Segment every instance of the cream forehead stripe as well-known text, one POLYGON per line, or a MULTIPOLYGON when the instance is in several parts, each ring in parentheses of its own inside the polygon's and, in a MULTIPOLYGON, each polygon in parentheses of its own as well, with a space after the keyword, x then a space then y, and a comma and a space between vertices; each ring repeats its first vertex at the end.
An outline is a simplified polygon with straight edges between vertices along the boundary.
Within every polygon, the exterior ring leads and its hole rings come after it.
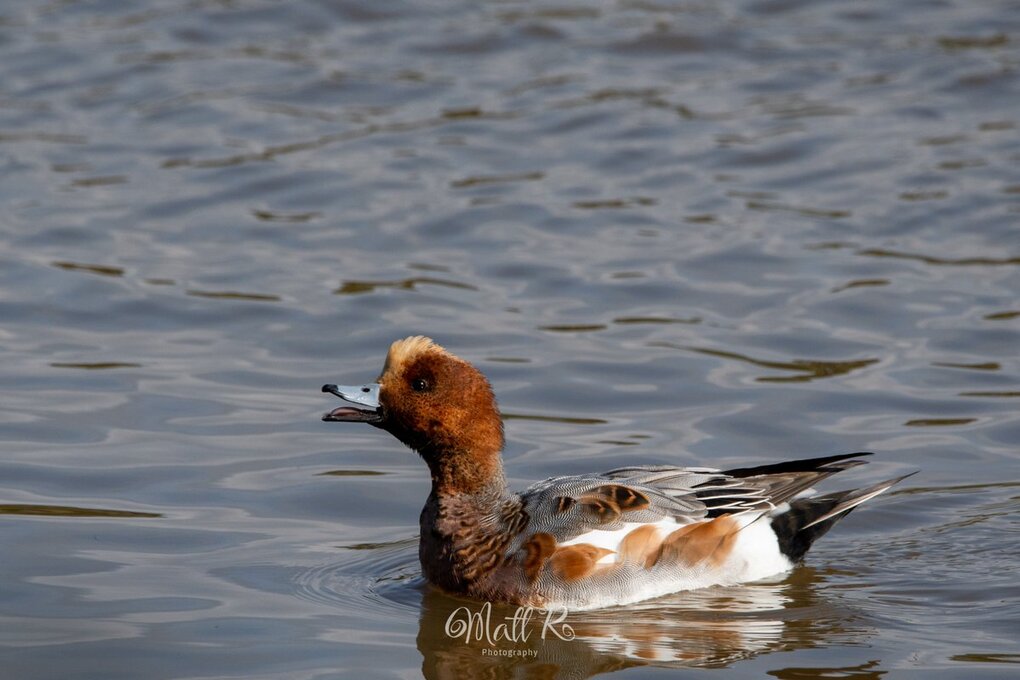
POLYGON ((384 366, 384 372, 401 365, 426 352, 437 352, 448 356, 449 354, 446 350, 429 338, 424 336, 412 336, 407 338, 393 342, 389 350, 384 366))

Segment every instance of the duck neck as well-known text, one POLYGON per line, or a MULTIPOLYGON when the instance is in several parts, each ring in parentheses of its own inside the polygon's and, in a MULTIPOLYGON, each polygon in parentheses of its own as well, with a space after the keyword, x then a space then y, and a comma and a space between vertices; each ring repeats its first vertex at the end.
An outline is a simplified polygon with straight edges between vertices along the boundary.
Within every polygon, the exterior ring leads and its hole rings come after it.
POLYGON ((429 466, 432 482, 432 494, 437 497, 464 495, 475 497, 481 500, 500 500, 507 494, 507 486, 499 451, 476 451, 467 452, 425 451, 420 452, 429 466))

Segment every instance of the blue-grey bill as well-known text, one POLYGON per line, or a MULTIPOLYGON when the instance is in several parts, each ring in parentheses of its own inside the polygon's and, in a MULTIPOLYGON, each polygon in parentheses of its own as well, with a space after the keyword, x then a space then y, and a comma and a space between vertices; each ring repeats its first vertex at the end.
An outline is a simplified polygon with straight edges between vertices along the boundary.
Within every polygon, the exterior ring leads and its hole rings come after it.
POLYGON ((355 386, 350 386, 327 384, 322 387, 323 392, 331 393, 354 405, 352 406, 341 406, 323 415, 322 420, 329 422, 366 422, 371 423, 381 421, 382 415, 379 400, 379 384, 374 384, 355 386))

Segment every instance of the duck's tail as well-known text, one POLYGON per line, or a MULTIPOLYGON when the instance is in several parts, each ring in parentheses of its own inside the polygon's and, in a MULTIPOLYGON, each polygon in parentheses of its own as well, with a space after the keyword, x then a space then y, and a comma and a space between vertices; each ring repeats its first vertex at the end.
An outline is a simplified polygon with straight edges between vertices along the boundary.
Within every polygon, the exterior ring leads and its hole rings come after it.
POLYGON ((790 502, 788 509, 782 509, 773 516, 771 526, 777 537, 781 551, 793 562, 800 560, 814 542, 823 535, 839 520, 851 512, 854 508, 884 492, 900 481, 916 473, 911 473, 880 482, 865 488, 795 499, 790 502))

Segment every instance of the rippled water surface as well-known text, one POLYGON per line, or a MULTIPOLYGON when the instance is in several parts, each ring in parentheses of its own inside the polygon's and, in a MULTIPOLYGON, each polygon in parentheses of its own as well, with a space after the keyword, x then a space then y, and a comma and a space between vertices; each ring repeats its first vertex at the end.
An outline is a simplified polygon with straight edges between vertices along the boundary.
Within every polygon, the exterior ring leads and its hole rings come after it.
POLYGON ((1020 5, 1010 1, 662 0, 491 2, 29 0, 0 6, 0 674, 13 678, 333 678, 612 677, 1013 678, 1020 674, 1017 505, 1020 497, 1020 5), (506 418, 508 474, 518 486, 549 476, 644 463, 743 465, 854 450, 876 451, 872 464, 841 476, 849 486, 920 469, 920 473, 843 522, 788 576, 742 587, 688 593, 623 609, 569 615, 577 638, 481 643, 447 636, 444 623, 462 603, 427 589, 417 566, 417 517, 429 485, 418 458, 376 429, 319 422, 333 402, 318 386, 375 378, 390 340, 414 333, 428 334, 490 375, 506 418))

